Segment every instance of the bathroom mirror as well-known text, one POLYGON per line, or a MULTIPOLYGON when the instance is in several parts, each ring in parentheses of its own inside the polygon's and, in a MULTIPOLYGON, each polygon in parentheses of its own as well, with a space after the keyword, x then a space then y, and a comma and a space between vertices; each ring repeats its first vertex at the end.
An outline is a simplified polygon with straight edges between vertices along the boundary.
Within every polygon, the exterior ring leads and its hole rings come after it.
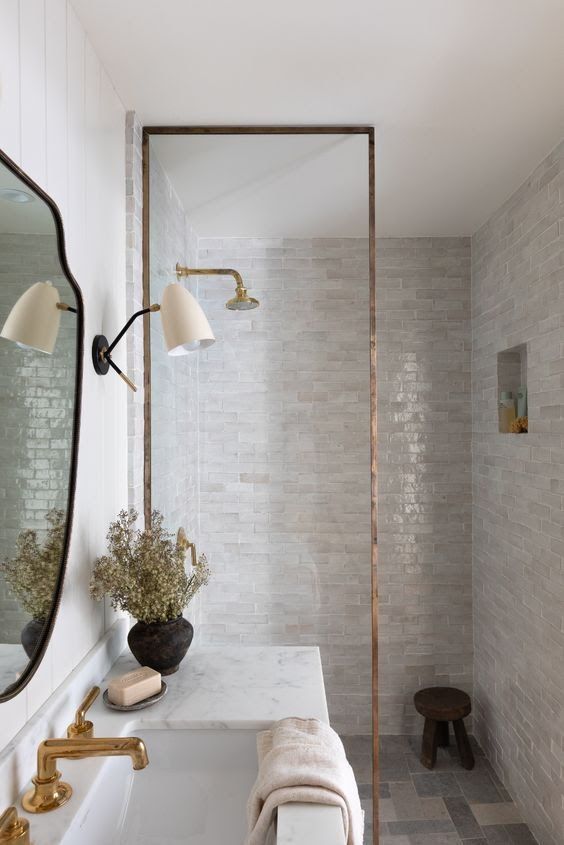
POLYGON ((171 532, 181 524, 209 560, 212 577, 197 606, 188 607, 197 646, 319 647, 331 724, 341 736, 362 791, 367 817, 366 845, 371 842, 371 831, 375 710, 375 607, 372 602, 376 518, 371 486, 375 481, 374 428, 374 288, 373 137, 370 128, 260 129, 146 128, 144 144, 145 202, 145 304, 159 302, 164 286, 176 280, 185 285, 202 306, 215 337, 215 344, 169 363, 158 320, 152 321, 146 337, 145 448, 145 513, 160 509, 171 532), (247 294, 239 308, 232 275, 212 270, 229 269, 241 275, 247 294), (184 276, 175 277, 175 264, 187 269, 184 276))
POLYGON ((41 661, 51 635, 61 593, 69 541, 75 484, 82 363, 83 308, 79 288, 71 275, 65 255, 62 221, 55 203, 0 150, 0 426, 2 434, 0 446, 0 702, 15 696, 27 684, 41 661))

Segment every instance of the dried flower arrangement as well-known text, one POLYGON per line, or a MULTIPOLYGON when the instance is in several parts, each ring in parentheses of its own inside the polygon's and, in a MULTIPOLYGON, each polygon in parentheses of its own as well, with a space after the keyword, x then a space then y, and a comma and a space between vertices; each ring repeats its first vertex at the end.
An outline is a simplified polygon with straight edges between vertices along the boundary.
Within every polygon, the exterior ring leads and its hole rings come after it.
POLYGON ((210 573, 205 555, 200 556, 190 575, 185 572, 185 550, 163 526, 164 516, 156 510, 152 511, 150 528, 142 530, 135 529, 138 513, 133 509, 120 511, 116 521, 110 524, 107 536, 108 544, 108 554, 96 559, 90 583, 90 592, 95 601, 109 595, 113 609, 125 611, 139 621, 146 623, 167 622, 177 618, 203 585, 208 584, 210 573))
POLYGON ((521 416, 513 420, 510 426, 510 433, 528 433, 528 416, 521 416))
POLYGON ((45 621, 51 611, 54 587, 60 570, 66 523, 65 510, 53 508, 45 516, 50 526, 42 543, 38 539, 38 532, 33 529, 26 529, 19 534, 16 544, 17 552, 16 557, 0 562, 0 571, 24 610, 38 621, 45 621))

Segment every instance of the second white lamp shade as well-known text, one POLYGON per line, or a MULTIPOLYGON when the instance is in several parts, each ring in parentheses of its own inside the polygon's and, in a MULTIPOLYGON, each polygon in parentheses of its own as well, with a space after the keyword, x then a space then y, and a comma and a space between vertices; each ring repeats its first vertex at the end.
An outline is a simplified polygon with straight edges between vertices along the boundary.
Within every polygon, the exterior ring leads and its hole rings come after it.
POLYGON ((58 291, 50 281, 34 283, 21 295, 12 308, 0 333, 1 337, 12 341, 25 348, 30 348, 52 355, 57 338, 61 315, 61 311, 56 307, 60 300, 58 291))
POLYGON ((208 321, 200 305, 190 292, 179 283, 172 283, 165 287, 160 304, 160 310, 165 342, 168 353, 172 356, 184 355, 213 344, 215 339, 208 321))

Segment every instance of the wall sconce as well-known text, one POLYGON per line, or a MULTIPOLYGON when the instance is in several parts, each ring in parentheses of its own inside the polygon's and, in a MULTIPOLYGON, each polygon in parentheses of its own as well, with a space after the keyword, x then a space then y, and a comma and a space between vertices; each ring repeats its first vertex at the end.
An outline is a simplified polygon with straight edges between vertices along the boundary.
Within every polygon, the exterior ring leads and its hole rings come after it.
POLYGON ((215 338, 205 314, 196 299, 181 284, 173 283, 165 287, 160 305, 156 303, 134 313, 111 343, 104 335, 95 335, 92 348, 92 358, 95 371, 100 375, 105 375, 111 366, 133 391, 137 390, 136 386, 111 359, 113 350, 137 318, 145 314, 160 311, 166 348, 170 356, 180 356, 214 344, 215 338))
POLYGON ((0 332, 0 336, 14 342, 19 346, 23 348, 31 349, 49 354, 53 353, 59 330, 61 311, 66 311, 77 313, 77 309, 60 301, 59 292, 50 281, 36 283, 26 290, 18 299, 12 308, 0 332))

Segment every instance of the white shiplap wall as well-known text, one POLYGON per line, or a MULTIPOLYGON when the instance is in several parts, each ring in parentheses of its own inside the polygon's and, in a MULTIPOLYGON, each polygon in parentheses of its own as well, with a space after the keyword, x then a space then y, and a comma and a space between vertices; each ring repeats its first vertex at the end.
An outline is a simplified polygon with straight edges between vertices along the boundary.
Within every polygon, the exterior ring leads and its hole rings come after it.
MULTIPOLYGON (((103 551, 108 523, 120 508, 127 505, 126 427, 126 391, 120 380, 110 375, 103 380, 94 373, 89 359, 92 336, 102 330, 108 335, 117 331, 125 316, 125 157, 124 150, 125 110, 73 10, 66 0, 2 0, 0 7, 0 147, 56 200, 63 216, 70 267, 81 288, 85 307, 85 352, 81 440, 75 514, 70 557, 62 603, 51 644, 39 671, 23 693, 0 707, 0 750, 92 647, 113 619, 109 611, 91 601, 87 589, 92 560, 103 551)), ((125 366, 125 345, 116 359, 125 366)))

